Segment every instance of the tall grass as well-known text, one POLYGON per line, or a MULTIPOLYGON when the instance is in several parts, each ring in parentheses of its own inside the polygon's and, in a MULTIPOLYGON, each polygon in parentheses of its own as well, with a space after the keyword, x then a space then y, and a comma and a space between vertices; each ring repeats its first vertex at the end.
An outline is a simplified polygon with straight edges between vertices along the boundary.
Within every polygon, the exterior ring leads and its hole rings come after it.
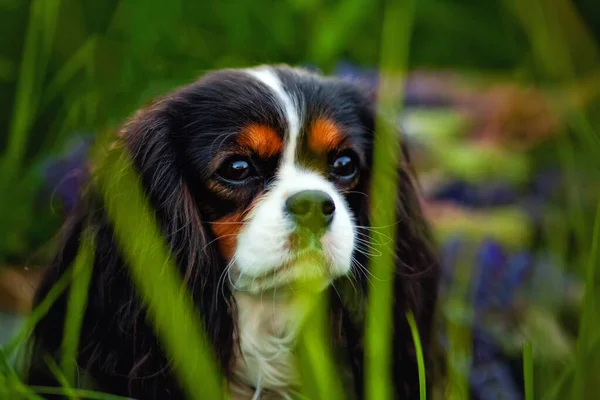
POLYGON ((392 308, 394 273, 394 267, 397 187, 399 159, 401 152, 396 128, 388 121, 391 116, 398 115, 401 110, 404 81, 407 71, 407 66, 415 4, 413 0, 388 1, 383 20, 379 87, 376 124, 374 140, 373 175, 371 190, 371 224, 382 237, 391 238, 379 247, 381 254, 369 267, 374 277, 369 292, 366 318, 365 369, 365 397, 371 399, 389 399, 392 395, 392 378, 390 374, 392 358, 391 347, 393 313, 392 308))
POLYGON ((427 395, 426 386, 427 388, 426 378, 425 363, 420 336, 418 330, 417 326, 416 321, 413 314, 409 311, 406 315, 415 345, 415 349, 417 356, 418 371, 419 383, 419 395, 421 400, 427 399, 427 395))
POLYGON ((70 386, 74 386, 76 382, 77 351, 79 350, 80 332, 83 321, 83 317, 87 303, 87 297, 92 274, 92 268, 94 257, 94 237, 87 231, 82 238, 81 245, 76 259, 73 266, 73 277, 69 294, 62 346, 62 351, 61 368, 65 376, 65 380, 70 386))

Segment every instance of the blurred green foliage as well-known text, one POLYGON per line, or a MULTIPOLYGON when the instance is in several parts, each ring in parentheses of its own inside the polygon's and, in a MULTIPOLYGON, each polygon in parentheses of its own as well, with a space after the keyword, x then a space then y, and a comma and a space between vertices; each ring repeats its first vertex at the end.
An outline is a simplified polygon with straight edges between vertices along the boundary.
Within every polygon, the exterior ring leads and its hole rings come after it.
MULTIPOLYGON (((0 152, 3 156, 0 205, 0 262, 44 262, 46 252, 35 251, 48 237, 60 221, 56 214, 49 215, 47 204, 36 204, 36 196, 42 183, 38 167, 41 160, 60 151, 73 131, 90 131, 117 125, 128 115, 154 97, 196 78, 209 69, 269 63, 312 64, 329 73, 339 60, 348 60, 362 66, 374 66, 378 63, 383 2, 367 0, 294 0, 274 2, 270 0, 210 2, 174 0, 167 3, 161 0, 109 0, 97 1, 63 0, 33 1, 1 0, 0 6, 0 116, 0 152)), ((539 37, 524 28, 517 11, 536 12, 511 1, 445 0, 421 0, 417 5, 409 63, 413 67, 468 69, 478 72, 501 72, 530 78, 544 76, 531 47, 539 37)), ((588 72, 598 56, 589 50, 576 27, 565 40, 574 45, 572 54, 578 72, 588 72)), ((576 2, 588 26, 597 28, 600 17, 592 5, 595 0, 580 0, 576 2)), ((572 25, 578 22, 568 12, 557 16, 572 25)), ((560 11, 560 1, 553 6, 560 11)))
MULTIPOLYGON (((374 65, 377 60, 382 4, 368 0, 337 1, 303 0, 275 2, 263 0, 248 2, 235 1, 211 2, 173 0, 167 4, 163 1, 88 1, 72 0, 32 1, 2 0, 0 8, 0 129, 0 151, 4 156, 0 218, 0 262, 23 262, 22 257, 35 259, 29 252, 46 238, 58 220, 35 205, 36 190, 41 183, 38 171, 31 169, 45 157, 56 152, 73 130, 94 129, 118 123, 127 115, 153 97, 199 76, 206 69, 241 66, 268 62, 313 63, 328 71, 339 59, 346 58, 364 65, 374 65)), ((411 61, 416 64, 513 68, 523 61, 527 46, 516 23, 498 2, 445 2, 430 0, 419 3, 411 61), (499 17, 503 29, 489 30, 486 26, 499 17), (460 16, 461 24, 456 24, 456 16, 460 16), (486 35, 472 35, 485 30, 486 35)))
MULTIPOLYGON (((32 140, 28 143, 26 155, 31 157, 47 151, 74 129, 97 128, 98 124, 116 123, 151 98, 173 87, 194 79, 208 69, 251 65, 261 63, 313 63, 328 73, 339 59, 348 59, 360 65, 375 65, 378 60, 382 2, 366 0, 296 0, 273 2, 268 0, 208 2, 175 0, 117 1, 54 0, 46 2, 40 17, 31 18, 31 1, 3 0, 0 4, 2 33, 0 44, 0 123, 6 133, 13 117, 19 75, 26 72, 21 65, 24 55, 26 32, 39 36, 32 76, 33 97, 39 99, 31 114, 32 140)), ((510 72, 535 65, 528 37, 519 20, 502 1, 461 0, 457 1, 425 0, 418 4, 410 60, 412 66, 464 68, 510 72)), ((593 54, 578 52, 580 70, 590 69, 593 54)), ((594 26, 594 13, 588 13, 589 26, 594 26)), ((582 8, 594 1, 580 0, 582 8)), ((6 144, 7 136, 3 135, 0 144, 6 144)))

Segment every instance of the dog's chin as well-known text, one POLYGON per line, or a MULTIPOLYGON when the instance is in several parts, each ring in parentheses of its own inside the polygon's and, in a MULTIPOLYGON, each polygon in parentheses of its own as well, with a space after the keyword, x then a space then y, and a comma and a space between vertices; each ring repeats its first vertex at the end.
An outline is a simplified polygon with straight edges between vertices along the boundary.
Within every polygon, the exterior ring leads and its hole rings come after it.
POLYGON ((287 263, 269 268, 268 272, 258 275, 244 273, 242 269, 233 267, 230 272, 230 280, 233 290, 263 297, 286 298, 297 295, 301 296, 321 293, 331 284, 333 280, 348 273, 351 267, 334 263, 325 255, 319 251, 306 250, 296 253, 287 263))

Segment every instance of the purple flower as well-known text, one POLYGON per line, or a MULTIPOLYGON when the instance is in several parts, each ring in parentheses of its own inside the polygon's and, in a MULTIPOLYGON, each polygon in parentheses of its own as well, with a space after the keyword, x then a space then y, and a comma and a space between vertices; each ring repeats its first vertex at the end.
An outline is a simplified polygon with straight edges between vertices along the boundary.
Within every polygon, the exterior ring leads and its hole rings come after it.
MULTIPOLYGON (((514 300, 514 294, 526 285, 526 279, 530 274, 534 265, 532 256, 524 250, 510 255, 497 241, 486 239, 478 247, 473 262, 473 307, 477 316, 470 327, 472 334, 472 358, 469 376, 470 388, 474 398, 483 400, 500 398, 517 399, 522 397, 511 367, 508 356, 504 354, 500 345, 493 333, 494 329, 490 325, 494 320, 484 317, 488 311, 499 312, 509 318, 510 306, 514 300)), ((442 246, 442 257, 444 268, 443 286, 451 283, 453 270, 460 267, 457 263, 460 252, 468 242, 455 238, 442 246)), ((442 344, 448 344, 444 337, 442 344)))
POLYGON ((450 284, 453 276, 453 271, 459 259, 460 255, 460 251, 463 246, 463 242, 460 237, 455 237, 445 242, 441 250, 442 278, 443 284, 450 284))
MULTIPOLYGON (((421 73, 409 75, 404 83, 405 87, 404 100, 406 106, 421 107, 448 107, 452 106, 452 90, 451 86, 447 85, 445 77, 441 74, 432 74, 421 73)), ((340 61, 334 69, 334 74, 342 79, 363 84, 370 89, 376 89, 379 83, 379 71, 375 68, 361 68, 347 61, 340 61)))
POLYGON ((335 75, 344 80, 352 81, 356 82, 360 82, 366 85, 371 88, 376 88, 378 84, 378 74, 377 70, 373 69, 369 69, 357 67, 349 62, 343 61, 338 63, 334 69, 334 75, 335 75))
POLYGON ((494 361, 489 363, 473 366, 470 377, 470 383, 474 398, 480 400, 490 400, 505 399, 516 400, 524 398, 521 391, 516 384, 510 368, 507 364, 503 362, 494 361))
POLYGON ((555 194, 556 190, 561 184, 561 176, 560 171, 553 168, 551 169, 543 170, 534 175, 530 183, 532 194, 546 199, 551 197, 555 194))
POLYGON ((435 201, 448 201, 473 208, 477 208, 499 206, 512 204, 518 201, 519 197, 517 191, 508 184, 501 182, 495 182, 477 185, 461 181, 452 181, 441 186, 434 191, 430 196, 430 200, 435 201))
POLYGON ((506 252, 497 242, 490 240, 486 240, 480 246, 476 258, 476 269, 475 273, 476 277, 475 286, 475 302, 474 306, 479 309, 487 307, 496 302, 498 295, 498 287, 497 282, 503 273, 506 266, 507 258, 506 252))
POLYGON ((76 205, 80 195, 81 188, 87 178, 87 173, 85 167, 85 163, 88 155, 88 151, 90 144, 90 140, 84 138, 76 144, 71 147, 62 157, 50 160, 45 163, 43 167, 43 174, 47 188, 55 195, 59 197, 67 212, 71 211, 76 205))

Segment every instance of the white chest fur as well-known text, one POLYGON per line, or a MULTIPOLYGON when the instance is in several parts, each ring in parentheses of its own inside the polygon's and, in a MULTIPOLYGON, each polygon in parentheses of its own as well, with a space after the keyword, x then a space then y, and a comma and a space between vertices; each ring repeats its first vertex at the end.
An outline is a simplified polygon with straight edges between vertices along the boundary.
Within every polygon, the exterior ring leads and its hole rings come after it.
POLYGON ((241 354, 236 354, 234 373, 238 381, 231 388, 233 398, 261 399, 272 398, 288 398, 298 381, 298 375, 294 353, 294 349, 299 329, 306 314, 307 305, 299 302, 280 299, 274 299, 270 296, 257 297, 236 291, 235 296, 238 309, 238 336, 241 354))

